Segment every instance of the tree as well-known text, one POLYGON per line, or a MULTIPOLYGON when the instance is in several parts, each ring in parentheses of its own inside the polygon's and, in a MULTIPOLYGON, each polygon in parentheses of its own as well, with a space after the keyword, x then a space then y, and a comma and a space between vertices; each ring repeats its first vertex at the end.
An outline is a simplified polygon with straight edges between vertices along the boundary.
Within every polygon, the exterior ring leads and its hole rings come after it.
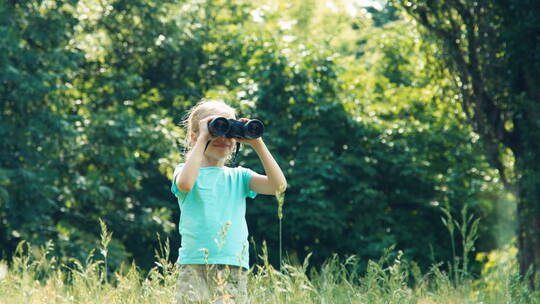
POLYGON ((531 284, 540 270, 540 155, 540 133, 538 129, 540 125, 540 45, 539 41, 540 25, 540 18, 537 13, 540 8, 540 2, 533 0, 516 1, 498 0, 464 1, 460 0, 444 1, 421 1, 401 0, 396 3, 401 6, 425 28, 429 37, 435 37, 442 43, 443 59, 456 77, 456 85, 461 93, 461 101, 469 122, 481 137, 489 162, 498 170, 502 181, 508 189, 517 193, 518 197, 517 217, 520 271, 523 276, 531 271, 531 284))
POLYGON ((0 76, 0 145, 0 218, 2 229, 0 233, 0 242, 3 249, 2 254, 10 254, 21 239, 33 240, 43 243, 56 235, 54 216, 60 215, 60 203, 54 199, 62 194, 63 190, 57 179, 58 171, 65 163, 64 150, 73 144, 76 134, 70 117, 62 114, 67 105, 60 92, 73 74, 82 60, 81 53, 67 48, 72 33, 71 28, 78 22, 68 10, 52 2, 42 3, 34 1, 3 1, 0 5, 0 68, 4 71, 0 76))
MULTIPOLYGON (((364 260, 378 258, 388 246, 394 244, 410 258, 426 268, 435 261, 451 259, 450 242, 439 242, 449 237, 440 220, 439 204, 448 202, 459 209, 461 204, 478 202, 480 189, 487 184, 483 179, 492 175, 482 156, 477 154, 470 128, 451 118, 462 113, 455 110, 455 104, 445 104, 453 95, 436 95, 444 84, 433 81, 428 69, 419 65, 424 59, 426 44, 421 44, 412 24, 402 21, 389 24, 384 28, 369 28, 363 18, 361 32, 353 36, 366 36, 361 65, 342 57, 344 52, 354 58, 355 51, 351 48, 337 48, 300 39, 280 42, 275 46, 263 40, 245 41, 248 63, 239 70, 245 71, 240 102, 255 100, 256 107, 251 111, 268 126, 265 138, 285 172, 289 183, 285 201, 283 229, 284 249, 292 256, 297 255, 301 259, 312 251, 311 263, 318 265, 334 253, 345 255, 356 254, 364 260), (425 245, 432 244, 432 253, 425 245)), ((266 239, 270 248, 275 250, 278 240, 275 204, 272 198, 259 197, 248 208, 248 223, 256 241, 266 239)), ((258 159, 242 158, 251 168, 260 169, 258 159)), ((294 28, 283 35, 295 34, 294 28)), ((329 36, 319 35, 318 39, 323 40, 329 36)))
MULTIPOLYGON (((105 221, 114 235, 108 257, 111 268, 132 257, 142 269, 153 266, 153 247, 157 245, 156 233, 171 233, 173 253, 179 244, 178 233, 173 232, 179 208, 169 189, 174 162, 180 161, 180 152, 173 143, 181 143, 184 133, 173 125, 200 97, 221 98, 240 109, 240 116, 260 118, 268 128, 265 139, 289 179, 284 216, 284 248, 302 258, 313 251, 312 264, 319 265, 334 253, 377 259, 392 243, 422 266, 450 258, 449 242, 436 242, 448 236, 441 222, 438 202, 475 202, 490 173, 471 138, 471 131, 450 118, 454 111, 442 101, 455 94, 436 96, 441 84, 433 82, 421 63, 424 59, 417 33, 409 22, 384 20, 376 30, 367 12, 353 18, 346 11, 328 12, 326 1, 305 0, 292 11, 285 6, 274 11, 266 5, 256 14, 255 4, 245 1, 210 0, 198 1, 117 0, 58 2, 32 0, 7 2, 0 9, 0 51, 1 82, 0 127, 4 139, 0 143, 0 220, 6 229, 0 233, 0 246, 9 257, 20 238, 38 245, 55 239, 57 256, 83 258, 97 245, 100 218, 105 221), (279 26, 298 19, 297 27, 279 26), (433 255, 423 246, 433 242, 433 255), (357 45, 357 33, 364 43, 357 45)), ((271 249, 277 247, 276 205, 273 197, 259 197, 248 208, 249 229, 257 242, 266 239, 271 249)), ((262 167, 251 149, 243 149, 238 161, 262 173, 262 167)))

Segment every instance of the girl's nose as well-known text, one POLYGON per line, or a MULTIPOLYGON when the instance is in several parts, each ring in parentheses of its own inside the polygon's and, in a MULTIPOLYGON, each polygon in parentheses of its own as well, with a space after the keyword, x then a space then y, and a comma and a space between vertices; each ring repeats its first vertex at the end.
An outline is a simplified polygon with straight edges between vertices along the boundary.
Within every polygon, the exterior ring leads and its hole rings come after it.
POLYGON ((223 143, 226 142, 230 141, 231 139, 228 138, 223 136, 217 136, 219 137, 215 137, 214 141, 217 142, 223 143))

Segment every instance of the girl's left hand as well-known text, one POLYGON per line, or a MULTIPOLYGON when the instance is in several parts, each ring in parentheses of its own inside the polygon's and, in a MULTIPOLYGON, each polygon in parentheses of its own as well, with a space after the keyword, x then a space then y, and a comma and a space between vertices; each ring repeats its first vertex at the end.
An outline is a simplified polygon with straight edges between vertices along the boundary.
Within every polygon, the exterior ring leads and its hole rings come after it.
MULTIPOLYGON (((251 146, 262 143, 262 137, 258 137, 260 138, 252 139, 244 139, 236 138, 236 141, 242 144, 246 144, 251 146)), ((244 118, 240 118, 239 121, 248 121, 251 119, 244 118)))

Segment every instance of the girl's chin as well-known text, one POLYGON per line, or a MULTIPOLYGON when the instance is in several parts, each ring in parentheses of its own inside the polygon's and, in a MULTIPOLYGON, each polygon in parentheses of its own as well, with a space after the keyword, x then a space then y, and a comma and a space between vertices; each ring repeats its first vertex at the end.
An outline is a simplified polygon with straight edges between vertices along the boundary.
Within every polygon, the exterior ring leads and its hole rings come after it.
POLYGON ((222 151, 221 153, 217 152, 212 153, 210 154, 206 154, 206 156, 212 159, 217 160, 224 160, 228 158, 230 154, 228 151, 222 151))

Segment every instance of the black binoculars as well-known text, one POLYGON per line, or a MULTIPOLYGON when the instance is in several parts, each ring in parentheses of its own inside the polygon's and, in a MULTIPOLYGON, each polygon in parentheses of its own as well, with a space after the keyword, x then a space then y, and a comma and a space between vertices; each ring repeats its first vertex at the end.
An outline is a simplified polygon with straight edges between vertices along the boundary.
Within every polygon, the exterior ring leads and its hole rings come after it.
POLYGON ((208 127, 209 133, 213 136, 223 136, 229 138, 252 139, 256 138, 261 137, 264 131, 264 126, 262 122, 255 119, 247 121, 241 121, 233 119, 228 119, 224 117, 217 117, 208 122, 208 127))

